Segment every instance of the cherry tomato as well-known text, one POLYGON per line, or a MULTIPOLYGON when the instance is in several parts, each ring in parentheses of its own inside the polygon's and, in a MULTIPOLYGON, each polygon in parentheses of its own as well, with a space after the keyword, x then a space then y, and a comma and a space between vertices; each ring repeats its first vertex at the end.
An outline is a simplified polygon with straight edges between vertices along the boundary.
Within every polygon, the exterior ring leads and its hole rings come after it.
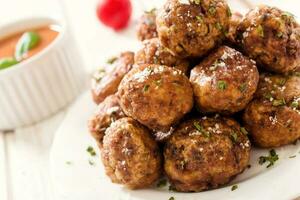
POLYGON ((117 31, 123 29, 128 25, 132 12, 132 6, 130 0, 101 0, 98 5, 97 8, 97 15, 100 21, 105 25, 112 28, 117 31))

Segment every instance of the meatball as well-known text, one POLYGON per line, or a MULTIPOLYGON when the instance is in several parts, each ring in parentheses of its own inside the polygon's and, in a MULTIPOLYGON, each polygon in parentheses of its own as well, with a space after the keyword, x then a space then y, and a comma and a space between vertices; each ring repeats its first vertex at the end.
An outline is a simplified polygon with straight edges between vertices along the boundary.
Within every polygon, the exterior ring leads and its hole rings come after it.
POLYGON ((201 117, 203 118, 196 118, 183 122, 175 131, 167 142, 164 149, 164 169, 171 184, 177 191, 188 192, 197 192, 214 188, 216 188, 229 182, 237 175, 241 173, 247 166, 249 162, 250 150, 250 142, 244 131, 236 121, 228 118, 214 117, 216 118, 201 117))
POLYGON ((152 10, 145 12, 140 18, 137 27, 137 36, 140 41, 157 37, 156 22, 156 9, 152 9, 152 10))
POLYGON ((243 15, 241 13, 235 12, 232 16, 230 20, 229 29, 228 34, 226 34, 226 37, 228 41, 232 44, 236 44, 237 43, 236 40, 237 28, 241 22, 243 17, 243 15))
POLYGON ((261 6, 252 10, 247 14, 238 27, 237 32, 237 39, 245 54, 256 60, 258 64, 266 70, 281 73, 283 73, 295 70, 300 64, 300 28, 294 18, 290 13, 282 11, 278 8, 266 6, 261 6))
POLYGON ((106 130, 110 125, 112 122, 117 120, 118 119, 125 117, 125 115, 121 109, 118 102, 118 98, 115 94, 107 97, 104 101, 99 104, 96 111, 93 116, 89 119, 88 125, 90 132, 97 142, 99 147, 102 148, 102 141, 106 130))
POLYGON ((120 85, 118 91, 120 105, 126 115, 131 117, 153 130, 163 132, 168 132, 173 125, 177 122, 187 113, 193 108, 193 91, 188 79, 180 70, 162 65, 146 64, 135 67, 125 76, 120 85))
POLYGON ((248 129, 255 144, 260 147, 277 147, 292 143, 300 138, 300 86, 300 77, 294 76, 273 75, 267 74, 261 74, 258 90, 255 95, 255 100, 248 105, 243 116, 245 126, 248 129))
POLYGON ((208 113, 218 112, 225 114, 231 114, 239 111, 245 108, 247 104, 251 101, 258 85, 259 75, 254 61, 252 61, 245 57, 239 52, 227 46, 222 46, 210 55, 191 71, 190 80, 193 87, 196 104, 201 112, 208 113))
POLYGON ((110 177, 112 182, 122 184, 131 189, 135 189, 144 188, 150 186, 160 177, 161 171, 161 157, 158 146, 150 135, 149 130, 131 118, 122 118, 112 123, 110 127, 106 131, 103 141, 103 148, 101 151, 102 160, 105 168, 106 174, 110 177))
POLYGON ((228 31, 229 21, 231 14, 230 9, 224 0, 207 0, 203 1, 187 0, 184 1, 180 0, 168 0, 164 7, 158 11, 156 22, 159 37, 163 45, 169 49, 176 55, 183 57, 200 57, 206 54, 217 45, 221 43, 228 31))
POLYGON ((149 40, 145 40, 143 43, 143 48, 136 53, 135 56, 135 63, 138 64, 158 64, 165 65, 170 67, 174 67, 180 70, 184 73, 187 74, 189 67, 189 63, 186 59, 181 59, 173 55, 172 54, 168 49, 162 46, 158 38, 154 38, 149 40))
MULTIPOLYGON (((94 102, 97 104, 101 103, 108 96, 113 94, 117 92, 118 86, 124 76, 132 67, 134 63, 134 53, 130 52, 124 52, 120 54, 120 55, 113 63, 113 69, 108 72, 108 73, 103 76, 105 77, 98 76, 98 72, 96 72, 92 79, 92 94, 94 102)), ((99 72, 103 73, 102 71, 99 72)))

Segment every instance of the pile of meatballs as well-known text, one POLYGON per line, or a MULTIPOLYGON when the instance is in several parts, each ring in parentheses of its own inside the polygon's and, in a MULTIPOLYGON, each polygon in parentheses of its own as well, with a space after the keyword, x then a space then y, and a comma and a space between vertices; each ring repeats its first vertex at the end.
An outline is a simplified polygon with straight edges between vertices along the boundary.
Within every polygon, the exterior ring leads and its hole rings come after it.
POLYGON ((131 189, 148 188, 157 182, 162 176, 166 176, 174 190, 182 192, 197 192, 220 187, 229 182, 248 167, 251 145, 263 148, 273 148, 293 143, 300 138, 300 28, 293 15, 277 8, 264 5, 252 9, 244 16, 238 13, 233 14, 225 0, 167 0, 162 8, 145 12, 139 22, 137 33, 138 39, 142 41, 142 48, 136 52, 124 52, 111 61, 110 70, 103 76, 103 71, 96 71, 92 79, 92 92, 94 101, 98 106, 96 111, 89 121, 89 130, 99 146, 106 173, 114 183, 122 184, 131 189))

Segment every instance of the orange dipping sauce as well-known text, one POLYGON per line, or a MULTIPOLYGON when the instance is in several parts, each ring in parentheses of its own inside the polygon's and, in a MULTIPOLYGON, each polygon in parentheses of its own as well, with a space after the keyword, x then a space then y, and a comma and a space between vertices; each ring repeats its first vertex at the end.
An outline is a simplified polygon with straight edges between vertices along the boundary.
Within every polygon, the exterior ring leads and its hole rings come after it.
POLYGON ((32 29, 20 32, 7 37, 1 40, 0 41, 0 59, 6 57, 13 57, 15 53, 15 50, 17 43, 21 37, 24 32, 31 31, 35 32, 40 36, 40 40, 36 47, 35 47, 28 51, 27 55, 25 59, 27 59, 31 57, 41 51, 46 47, 56 38, 59 33, 59 27, 56 25, 49 25, 51 26, 39 27, 41 28, 32 29))

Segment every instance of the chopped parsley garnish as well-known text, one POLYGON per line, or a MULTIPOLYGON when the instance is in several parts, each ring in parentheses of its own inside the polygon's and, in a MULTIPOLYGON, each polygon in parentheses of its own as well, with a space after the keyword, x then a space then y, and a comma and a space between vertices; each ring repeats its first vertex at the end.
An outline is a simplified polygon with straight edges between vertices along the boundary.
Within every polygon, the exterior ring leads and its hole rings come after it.
POLYGON ((119 58, 115 57, 112 57, 110 58, 106 61, 108 64, 112 64, 119 58))
POLYGON ((199 5, 201 2, 201 0, 190 0, 191 2, 197 5, 199 5))
POLYGON ((275 99, 272 104, 272 105, 277 107, 278 106, 282 106, 286 104, 285 100, 283 99, 275 99))
POLYGON ((260 37, 264 37, 264 30, 262 26, 260 25, 259 25, 256 30, 257 30, 257 32, 260 37))
POLYGON ((209 132, 205 131, 204 129, 198 122, 194 122, 194 124, 195 128, 207 138, 209 138, 211 136, 209 132))
POLYGON ((203 23, 203 20, 201 16, 196 16, 196 19, 201 23, 203 23))
POLYGON ((216 11, 216 8, 214 6, 210 6, 210 9, 209 7, 208 11, 211 15, 215 15, 216 11))
POLYGON ((143 90, 143 92, 147 92, 148 91, 150 86, 148 85, 144 85, 143 90))
POLYGON ((216 28, 221 31, 223 30, 223 27, 219 22, 215 24, 216 28))
POLYGON ((168 191, 176 191, 176 188, 174 186, 170 185, 168 189, 170 190, 168 191))
POLYGON ((155 8, 150 9, 152 10, 146 11, 144 12, 147 14, 155 14, 155 11, 158 9, 155 8))
POLYGON ((270 150, 269 155, 270 156, 260 156, 259 159, 259 164, 262 165, 267 162, 269 162, 268 166, 267 164, 267 168, 268 168, 274 165, 275 163, 279 158, 279 157, 275 150, 274 149, 270 150))
POLYGON ((232 16, 232 13, 230 8, 228 6, 227 11, 227 16, 230 17, 232 16))
POLYGON ((276 37, 281 38, 283 37, 283 33, 281 32, 277 32, 276 37))
POLYGON ((175 200, 175 198, 174 197, 170 197, 169 200, 175 200))
POLYGON ((283 86, 285 85, 286 81, 286 79, 284 78, 282 78, 277 81, 278 85, 283 86))
POLYGON ((241 86, 240 84, 239 89, 241 92, 245 92, 247 88, 247 84, 245 83, 241 84, 241 86))
POLYGON ((218 89, 223 90, 225 90, 227 87, 227 83, 224 81, 218 81, 217 86, 218 84, 218 89))
POLYGON ((237 142, 238 138, 238 136, 236 132, 231 132, 230 136, 232 141, 235 143, 237 142))
POLYGON ((273 100, 272 94, 270 93, 266 93, 265 95, 264 93, 264 98, 265 98, 271 101, 272 98, 273 100))
POLYGON ((233 191, 237 189, 238 189, 238 185, 234 185, 231 187, 231 191, 233 191))
POLYGON ((89 162, 89 165, 94 166, 95 164, 95 162, 91 160, 87 161, 89 162))
POLYGON ((284 19, 294 18, 294 15, 291 13, 286 11, 282 13, 281 17, 284 19))
POLYGON ((293 156, 289 156, 289 158, 295 158, 297 156, 295 155, 291 155, 293 156))
POLYGON ((160 79, 155 81, 156 86, 159 86, 157 87, 161 86, 162 80, 163 79, 160 79))
POLYGON ((248 135, 248 131, 243 127, 241 127, 240 130, 244 135, 248 135))
POLYGON ((96 156, 96 153, 93 147, 91 146, 90 146, 85 150, 92 156, 96 156))
POLYGON ((104 76, 105 76, 106 72, 104 69, 100 69, 98 70, 93 74, 93 78, 97 81, 99 82, 104 76))
POLYGON ((291 104, 292 109, 293 108, 296 108, 297 109, 299 105, 300 104, 296 101, 293 101, 291 104))
POLYGON ((66 161, 67 166, 68 165, 71 165, 73 163, 70 161, 66 161))
POLYGON ((163 179, 159 181, 156 186, 159 188, 165 187, 167 184, 167 180, 165 179, 163 179))

